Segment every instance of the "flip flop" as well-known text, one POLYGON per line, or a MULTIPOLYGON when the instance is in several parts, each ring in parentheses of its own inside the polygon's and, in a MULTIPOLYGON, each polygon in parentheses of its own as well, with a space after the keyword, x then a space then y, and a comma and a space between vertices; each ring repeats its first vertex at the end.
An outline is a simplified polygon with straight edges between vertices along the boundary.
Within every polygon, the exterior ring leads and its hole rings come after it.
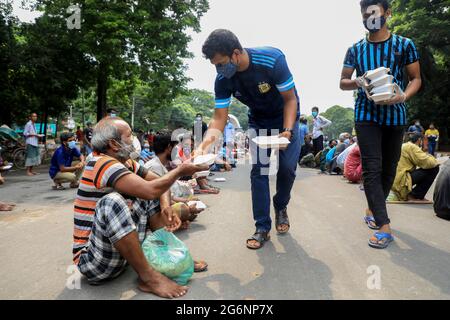
POLYGON ((66 188, 61 185, 57 186, 52 186, 52 189, 55 190, 65 190, 66 188))
POLYGON ((253 250, 257 250, 263 247, 265 242, 269 241, 270 239, 270 237, 269 232, 259 231, 257 230, 254 234, 253 236, 248 239, 247 240, 247 248, 253 250), (259 247, 255 247, 249 246, 249 241, 251 241, 254 240, 256 241, 260 244, 259 247))
POLYGON ((377 232, 373 235, 376 237, 377 241, 378 242, 373 242, 370 238, 368 242, 368 243, 370 247, 378 249, 384 249, 388 247, 390 243, 394 241, 394 237, 390 234, 386 233, 377 232))
POLYGON ((379 228, 380 227, 376 226, 376 222, 373 216, 367 216, 367 214, 364 218, 364 220, 368 227, 372 230, 379 230, 379 228), (371 224, 372 221, 375 225, 375 226, 374 228, 371 224))
POLYGON ((199 273, 207 271, 208 267, 208 264, 204 261, 194 261, 194 271, 195 273, 199 273), (200 265, 200 267, 197 267, 196 269, 195 265, 200 265))

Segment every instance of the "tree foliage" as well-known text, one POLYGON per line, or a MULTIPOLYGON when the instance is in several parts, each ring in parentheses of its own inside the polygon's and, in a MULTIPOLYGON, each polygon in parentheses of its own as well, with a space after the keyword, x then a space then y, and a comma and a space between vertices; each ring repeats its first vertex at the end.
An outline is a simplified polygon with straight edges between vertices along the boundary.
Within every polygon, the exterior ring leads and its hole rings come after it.
POLYGON ((421 119, 425 126, 434 121, 447 143, 450 130, 450 114, 448 89, 450 85, 449 81, 450 69, 450 0, 394 0, 393 5, 393 18, 391 24, 395 33, 411 38, 415 43, 419 50, 423 84, 421 91, 409 104, 409 120, 421 119))

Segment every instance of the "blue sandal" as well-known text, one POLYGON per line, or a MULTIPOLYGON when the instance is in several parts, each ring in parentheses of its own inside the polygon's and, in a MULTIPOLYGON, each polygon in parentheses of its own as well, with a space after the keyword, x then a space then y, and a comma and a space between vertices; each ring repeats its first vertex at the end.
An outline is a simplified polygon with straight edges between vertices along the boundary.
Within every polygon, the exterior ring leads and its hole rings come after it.
POLYGON ((378 249, 384 249, 388 247, 390 243, 394 241, 394 237, 390 234, 386 233, 377 232, 373 235, 376 237, 377 241, 376 243, 371 241, 371 239, 369 239, 368 243, 370 247, 378 249))
POLYGON ((364 218, 364 220, 368 227, 372 230, 379 230, 379 228, 380 227, 376 226, 376 222, 373 216, 367 216, 367 214, 364 218), (372 221, 375 225, 375 227, 371 225, 371 223, 372 221))

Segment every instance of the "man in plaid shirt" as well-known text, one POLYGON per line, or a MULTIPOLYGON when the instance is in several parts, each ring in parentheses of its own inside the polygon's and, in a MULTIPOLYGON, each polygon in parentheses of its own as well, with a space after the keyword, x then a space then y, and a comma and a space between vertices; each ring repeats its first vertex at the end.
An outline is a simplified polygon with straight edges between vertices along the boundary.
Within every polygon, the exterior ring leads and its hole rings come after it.
POLYGON ((171 298, 183 296, 187 291, 187 287, 178 285, 153 269, 148 263, 141 248, 142 243, 148 230, 154 231, 164 227, 169 231, 177 230, 181 224, 180 219, 172 209, 169 188, 179 177, 192 175, 196 172, 207 170, 207 167, 185 163, 161 178, 150 172, 130 158, 134 150, 131 126, 118 117, 104 119, 97 124, 91 141, 94 151, 86 166, 82 176, 74 205, 74 218, 73 259, 82 274, 86 276, 90 284, 98 284, 115 278, 123 272, 127 264, 130 264, 139 276, 139 289, 145 292, 150 292, 162 297, 171 298))

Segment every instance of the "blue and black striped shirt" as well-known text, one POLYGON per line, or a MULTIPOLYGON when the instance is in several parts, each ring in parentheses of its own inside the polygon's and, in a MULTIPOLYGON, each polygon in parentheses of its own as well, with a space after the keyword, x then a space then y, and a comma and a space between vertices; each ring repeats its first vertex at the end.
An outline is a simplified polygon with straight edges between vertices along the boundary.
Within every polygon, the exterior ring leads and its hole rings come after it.
MULTIPOLYGON (((405 91, 407 83, 404 72, 405 66, 413 63, 419 60, 419 55, 413 41, 407 38, 392 34, 390 38, 386 41, 377 43, 371 42, 367 39, 363 39, 348 49, 344 63, 344 67, 355 69, 358 77, 364 75, 365 72, 381 67, 386 67, 391 69, 391 73, 394 77, 394 81, 405 91)), ((381 105, 377 105, 368 99, 364 91, 361 87, 358 92, 355 104, 355 122, 373 122, 381 125, 394 126, 401 126, 406 125, 407 121, 406 116, 406 104, 396 104, 391 106, 381 105)))

